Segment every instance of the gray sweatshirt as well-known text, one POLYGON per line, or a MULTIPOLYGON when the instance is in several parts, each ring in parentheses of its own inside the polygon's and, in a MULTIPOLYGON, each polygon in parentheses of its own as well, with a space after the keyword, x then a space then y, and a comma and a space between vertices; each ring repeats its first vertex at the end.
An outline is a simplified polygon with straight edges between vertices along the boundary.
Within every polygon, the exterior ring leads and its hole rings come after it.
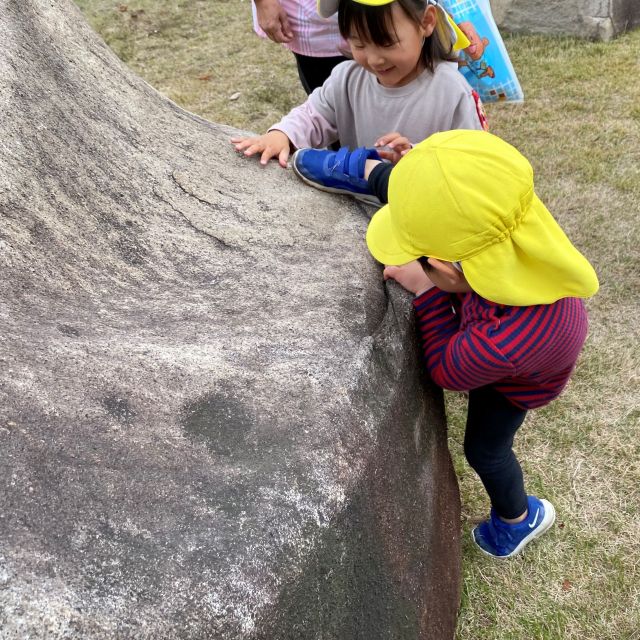
POLYGON ((405 136, 414 144, 437 132, 455 129, 482 129, 481 104, 469 85, 457 69, 457 63, 444 61, 437 64, 433 73, 427 70, 407 85, 396 88, 388 88, 381 85, 375 76, 353 61, 346 61, 336 66, 325 83, 311 94, 305 103, 295 108, 272 128, 284 132, 296 148, 322 148, 339 139, 341 144, 353 148, 362 146, 371 147, 382 135, 396 131, 405 136))

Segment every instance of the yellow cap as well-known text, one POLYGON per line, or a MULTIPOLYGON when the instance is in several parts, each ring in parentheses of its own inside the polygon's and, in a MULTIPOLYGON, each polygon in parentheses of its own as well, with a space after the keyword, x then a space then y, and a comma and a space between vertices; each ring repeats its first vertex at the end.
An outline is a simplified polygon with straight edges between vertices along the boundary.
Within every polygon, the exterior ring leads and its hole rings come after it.
MULTIPOLYGON (((455 52, 466 48, 470 46, 470 42, 466 36, 439 2, 435 0, 427 0, 427 4, 435 5, 438 10, 440 19, 438 21, 437 27, 439 35, 442 39, 449 39, 452 47, 455 52)), ((328 18, 338 11, 340 0, 317 0, 317 11, 320 16, 324 18, 328 18)), ((352 0, 356 3, 375 7, 387 5, 395 0, 352 0)))
POLYGON ((375 214, 367 231, 367 243, 370 251, 377 260, 388 265, 404 264, 421 256, 427 256, 451 262, 460 262, 465 276, 473 290, 483 297, 496 303, 518 306, 550 303, 565 297, 589 297, 598 290, 598 279, 591 265, 571 243, 555 220, 534 192, 533 171, 528 161, 513 147, 496 136, 484 131, 457 130, 436 134, 419 144, 406 155, 392 171, 389 186, 389 204, 375 214))

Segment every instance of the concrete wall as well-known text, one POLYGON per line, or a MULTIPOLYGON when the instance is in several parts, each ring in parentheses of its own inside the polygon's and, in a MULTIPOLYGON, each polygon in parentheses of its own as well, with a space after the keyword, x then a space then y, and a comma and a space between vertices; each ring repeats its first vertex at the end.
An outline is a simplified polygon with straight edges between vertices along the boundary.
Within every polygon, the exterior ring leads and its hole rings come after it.
POLYGON ((538 33, 560 35, 572 35, 594 39, 608 40, 624 31, 640 25, 640 2, 636 0, 550 0, 546 2, 532 2, 528 0, 490 0, 495 19, 499 27, 505 31, 538 33))

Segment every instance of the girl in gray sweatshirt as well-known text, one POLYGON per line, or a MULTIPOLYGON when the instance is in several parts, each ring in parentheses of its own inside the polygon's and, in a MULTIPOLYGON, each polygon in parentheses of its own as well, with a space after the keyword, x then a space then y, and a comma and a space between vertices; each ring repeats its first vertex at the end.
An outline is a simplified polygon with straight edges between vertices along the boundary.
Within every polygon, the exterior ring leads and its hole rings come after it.
MULTIPOLYGON (((315 90, 303 104, 295 108, 265 134, 257 137, 235 137, 230 140, 237 150, 247 156, 259 154, 262 165, 275 156, 284 168, 292 150, 303 148, 324 148, 338 140, 347 147, 379 147, 380 157, 396 162, 403 151, 434 133, 455 129, 486 129, 486 121, 479 98, 459 72, 454 51, 458 34, 439 5, 433 0, 390 0, 385 4, 373 6, 366 0, 340 0, 338 14, 340 31, 349 44, 354 59, 338 65, 323 85, 315 90)), ((337 0, 319 0, 320 13, 325 15, 337 6, 337 0)))

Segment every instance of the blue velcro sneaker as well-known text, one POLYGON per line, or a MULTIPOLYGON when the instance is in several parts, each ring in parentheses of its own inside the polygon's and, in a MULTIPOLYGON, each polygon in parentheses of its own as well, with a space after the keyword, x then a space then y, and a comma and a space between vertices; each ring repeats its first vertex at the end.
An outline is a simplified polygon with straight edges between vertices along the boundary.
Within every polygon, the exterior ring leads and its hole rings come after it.
POLYGON ((555 510, 552 504, 546 500, 537 498, 533 496, 528 496, 528 511, 527 518, 522 522, 515 524, 509 524, 500 519, 492 508, 490 519, 475 527, 472 532, 473 540, 484 553, 497 558, 507 558, 517 554, 531 541, 541 535, 550 528, 555 519, 555 510))
POLYGON ((382 160, 375 149, 362 147, 350 152, 348 147, 342 147, 337 151, 312 149, 308 148, 297 150, 292 157, 292 166, 296 174, 309 185, 328 192, 350 195, 364 201, 379 205, 380 201, 372 193, 364 177, 365 163, 367 159, 382 160))

